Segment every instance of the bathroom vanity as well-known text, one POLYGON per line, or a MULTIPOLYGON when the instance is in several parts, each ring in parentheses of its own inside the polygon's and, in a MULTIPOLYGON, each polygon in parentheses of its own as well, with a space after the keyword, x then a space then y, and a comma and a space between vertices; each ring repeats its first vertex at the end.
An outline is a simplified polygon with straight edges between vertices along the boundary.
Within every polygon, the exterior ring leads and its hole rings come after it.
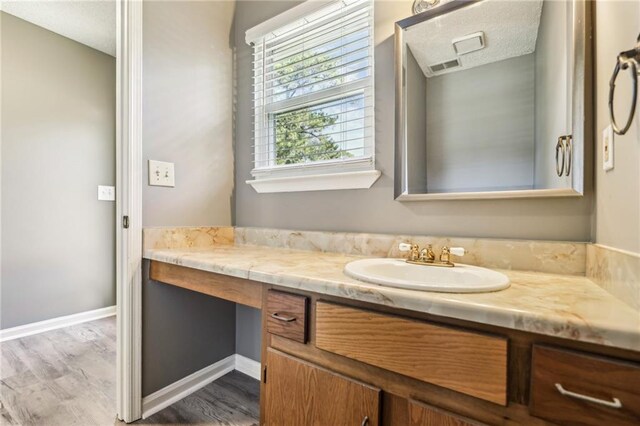
POLYGON ((536 272, 503 271, 511 281, 511 288, 496 293, 448 294, 389 288, 354 280, 343 274, 344 265, 359 256, 255 246, 223 245, 201 249, 146 249, 150 279, 262 309, 261 423, 268 425, 478 425, 527 424, 636 425, 640 419, 640 314, 584 277, 536 272))

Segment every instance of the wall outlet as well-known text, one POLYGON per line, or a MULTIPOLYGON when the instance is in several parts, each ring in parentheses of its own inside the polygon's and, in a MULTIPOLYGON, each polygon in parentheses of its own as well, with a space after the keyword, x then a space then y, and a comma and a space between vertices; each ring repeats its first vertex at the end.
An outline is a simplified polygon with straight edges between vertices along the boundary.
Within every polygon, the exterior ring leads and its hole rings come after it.
POLYGON ((608 171, 613 170, 614 166, 614 133, 611 125, 610 125, 604 129, 602 133, 602 155, 603 167, 604 171, 608 171))
POLYGON ((115 187, 113 186, 107 186, 99 185, 98 188, 98 200, 101 201, 115 201, 115 187))
POLYGON ((175 180, 174 163, 151 160, 148 161, 149 177, 149 185, 154 186, 175 187, 175 180))

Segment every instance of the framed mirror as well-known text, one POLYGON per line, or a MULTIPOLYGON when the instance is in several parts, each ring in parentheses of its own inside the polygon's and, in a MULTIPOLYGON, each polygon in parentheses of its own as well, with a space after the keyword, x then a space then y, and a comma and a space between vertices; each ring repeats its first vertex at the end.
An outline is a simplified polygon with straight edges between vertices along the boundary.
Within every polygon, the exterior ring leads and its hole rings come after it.
POLYGON ((454 0, 440 3, 424 12, 397 22, 395 30, 396 56, 396 131, 395 198, 401 201, 439 199, 481 199, 582 196, 584 189, 585 148, 591 143, 591 38, 590 9, 585 1, 524 0, 516 1, 490 0, 454 0))

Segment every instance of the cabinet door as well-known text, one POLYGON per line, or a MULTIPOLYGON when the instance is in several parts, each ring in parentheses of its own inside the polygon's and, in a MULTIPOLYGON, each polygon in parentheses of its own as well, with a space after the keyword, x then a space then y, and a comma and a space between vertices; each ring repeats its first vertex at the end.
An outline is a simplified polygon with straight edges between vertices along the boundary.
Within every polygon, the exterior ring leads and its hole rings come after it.
POLYGON ((415 401, 409 401, 409 426, 480 426, 483 424, 461 416, 415 401))
POLYGON ((267 361, 265 406, 263 424, 274 426, 336 425, 375 426, 379 425, 380 399, 380 390, 310 364, 279 352, 269 349, 267 353, 267 361))

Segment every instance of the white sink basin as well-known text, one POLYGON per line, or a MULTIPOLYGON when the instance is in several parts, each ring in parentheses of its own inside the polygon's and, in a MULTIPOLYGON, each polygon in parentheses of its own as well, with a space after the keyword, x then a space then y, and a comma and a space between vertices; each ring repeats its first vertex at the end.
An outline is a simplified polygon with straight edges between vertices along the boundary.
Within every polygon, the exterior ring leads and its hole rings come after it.
POLYGON ((472 293, 496 291, 508 288, 510 284, 509 278, 504 274, 481 267, 459 264, 452 268, 409 264, 402 259, 380 258, 378 259, 366 259, 354 261, 347 264, 344 271, 348 276, 364 281, 385 286, 426 291, 460 293, 472 293))

